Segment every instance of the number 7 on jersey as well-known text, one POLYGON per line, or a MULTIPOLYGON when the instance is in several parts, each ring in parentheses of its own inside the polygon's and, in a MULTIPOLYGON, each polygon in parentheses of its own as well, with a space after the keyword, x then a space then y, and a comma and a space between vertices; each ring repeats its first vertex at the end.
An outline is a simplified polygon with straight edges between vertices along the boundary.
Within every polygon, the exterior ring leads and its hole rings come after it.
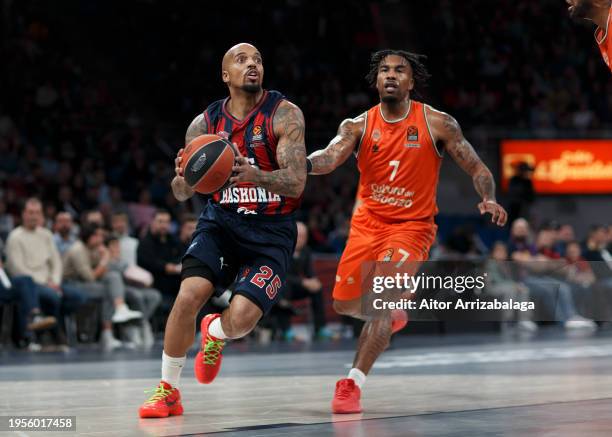
POLYGON ((400 163, 400 161, 398 160, 393 160, 389 162, 389 166, 393 167, 392 173, 391 174, 389 180, 392 181, 395 179, 400 163))

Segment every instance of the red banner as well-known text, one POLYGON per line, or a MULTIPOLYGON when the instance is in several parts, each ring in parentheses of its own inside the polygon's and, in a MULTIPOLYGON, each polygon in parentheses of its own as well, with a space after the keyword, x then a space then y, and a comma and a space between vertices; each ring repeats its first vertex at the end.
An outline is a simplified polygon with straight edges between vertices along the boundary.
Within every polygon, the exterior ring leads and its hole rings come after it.
POLYGON ((532 178, 535 191, 542 194, 607 194, 612 193, 612 140, 506 140, 501 142, 502 188, 507 191, 510 178, 516 174, 520 167, 526 170, 532 170, 532 178))

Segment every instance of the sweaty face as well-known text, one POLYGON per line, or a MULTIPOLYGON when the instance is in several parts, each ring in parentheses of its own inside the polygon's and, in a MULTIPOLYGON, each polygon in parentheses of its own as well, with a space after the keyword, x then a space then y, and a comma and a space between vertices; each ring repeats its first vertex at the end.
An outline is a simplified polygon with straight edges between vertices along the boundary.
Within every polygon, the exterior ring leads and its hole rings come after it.
POLYGON ((382 102, 391 103, 399 102, 405 100, 414 86, 414 82, 412 69, 408 61, 401 56, 393 55, 385 57, 380 63, 377 78, 377 89, 382 102))
POLYGON ((226 60, 223 67, 223 80, 228 86, 238 88, 244 91, 255 94, 261 91, 264 71, 263 66, 263 61, 261 55, 255 47, 245 44, 241 44, 229 52, 226 56, 226 60))
POLYGON ((568 11, 571 18, 582 19, 590 17, 592 14, 594 6, 593 4, 593 0, 566 0, 569 6, 568 11))

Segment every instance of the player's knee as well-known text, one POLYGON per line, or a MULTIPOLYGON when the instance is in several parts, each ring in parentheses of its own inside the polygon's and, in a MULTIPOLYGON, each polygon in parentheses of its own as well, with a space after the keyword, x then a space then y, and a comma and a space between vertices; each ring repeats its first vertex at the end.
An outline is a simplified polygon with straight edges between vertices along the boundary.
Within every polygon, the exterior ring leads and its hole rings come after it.
POLYGON ((185 286, 181 286, 173 307, 173 311, 177 311, 183 314, 196 314, 205 301, 204 293, 193 287, 185 286))
POLYGON ((256 305, 249 300, 239 295, 237 295, 232 302, 226 316, 224 313, 223 328, 227 335, 232 338, 240 338, 245 336, 251 332, 255 327, 263 314, 262 310, 256 305))
POLYGON ((231 338, 238 339, 236 338, 241 338, 249 334, 255 327, 258 321, 258 318, 250 317, 245 317, 239 314, 231 314, 230 312, 230 316, 227 320, 229 326, 229 330, 224 326, 225 333, 231 338))

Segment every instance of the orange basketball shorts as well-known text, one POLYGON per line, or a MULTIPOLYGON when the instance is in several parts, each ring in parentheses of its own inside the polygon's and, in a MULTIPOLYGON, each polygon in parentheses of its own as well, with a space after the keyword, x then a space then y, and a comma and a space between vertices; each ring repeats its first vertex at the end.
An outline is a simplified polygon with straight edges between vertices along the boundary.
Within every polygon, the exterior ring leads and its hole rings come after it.
POLYGON ((437 227, 433 221, 410 221, 395 223, 386 223, 374 217, 363 208, 359 208, 355 213, 351 222, 351 227, 347 243, 338 266, 333 294, 334 300, 351 300, 360 298, 363 293, 367 291, 362 289, 362 267, 364 262, 383 261, 389 261, 402 264, 410 261, 415 265, 428 259, 430 247, 434 243, 437 227))

